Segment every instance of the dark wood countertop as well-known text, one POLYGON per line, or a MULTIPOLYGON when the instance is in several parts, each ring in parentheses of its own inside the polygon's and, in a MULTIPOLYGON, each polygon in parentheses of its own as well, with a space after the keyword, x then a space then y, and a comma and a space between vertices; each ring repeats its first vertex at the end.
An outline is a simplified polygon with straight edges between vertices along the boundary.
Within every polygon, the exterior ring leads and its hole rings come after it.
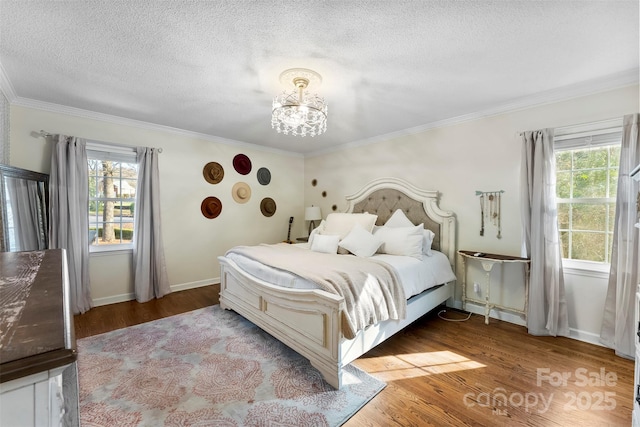
POLYGON ((65 301, 66 284, 62 250, 47 250, 35 252, 0 252, 0 383, 69 364, 76 360, 76 349, 73 328, 73 318, 65 301))

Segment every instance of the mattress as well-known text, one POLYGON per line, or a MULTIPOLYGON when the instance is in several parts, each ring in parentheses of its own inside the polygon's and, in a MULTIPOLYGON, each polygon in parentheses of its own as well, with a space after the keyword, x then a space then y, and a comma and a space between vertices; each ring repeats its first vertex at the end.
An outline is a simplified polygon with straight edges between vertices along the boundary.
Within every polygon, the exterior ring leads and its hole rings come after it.
MULTIPOLYGON (((403 288, 407 299, 432 287, 456 280, 456 276, 453 272, 446 255, 438 251, 432 250, 433 256, 423 256, 422 261, 412 257, 383 254, 374 254, 372 258, 386 263, 394 269, 403 288)), ((292 273, 274 268, 249 258, 234 253, 230 253, 225 256, 235 263, 240 269, 257 278, 271 284, 294 289, 319 289, 316 284, 292 273)))

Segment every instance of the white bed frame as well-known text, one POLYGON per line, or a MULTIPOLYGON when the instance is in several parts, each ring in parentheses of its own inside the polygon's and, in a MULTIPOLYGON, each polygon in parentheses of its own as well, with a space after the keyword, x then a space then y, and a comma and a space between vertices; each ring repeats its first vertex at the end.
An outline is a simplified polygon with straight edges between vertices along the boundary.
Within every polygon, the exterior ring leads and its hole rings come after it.
MULTIPOLYGON (((342 385, 342 367, 348 364, 431 310, 453 298, 455 282, 450 282, 416 295, 408 301, 406 318, 401 320, 388 320, 362 330, 352 339, 345 339, 341 330, 341 318, 345 305, 342 297, 320 290, 302 290, 279 287, 261 280, 241 270, 231 259, 219 257, 221 269, 220 307, 235 311, 308 359, 323 375, 326 381, 338 390, 342 385)), ((453 213, 438 208, 438 192, 421 190, 407 182, 396 178, 382 178, 371 182, 358 192, 346 198, 349 204, 346 212, 367 212, 378 214, 378 225, 382 225, 397 208, 401 208, 415 224, 422 222, 437 234, 432 247, 447 255, 455 272, 455 218, 453 213)))

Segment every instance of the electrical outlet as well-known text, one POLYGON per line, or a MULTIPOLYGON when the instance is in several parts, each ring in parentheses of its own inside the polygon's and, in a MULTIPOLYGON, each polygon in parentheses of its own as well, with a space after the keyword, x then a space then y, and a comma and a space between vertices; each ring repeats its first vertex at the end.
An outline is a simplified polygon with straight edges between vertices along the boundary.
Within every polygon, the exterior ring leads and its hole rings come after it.
POLYGON ((477 282, 475 283, 474 284, 474 292, 479 295, 480 293, 480 286, 477 282))

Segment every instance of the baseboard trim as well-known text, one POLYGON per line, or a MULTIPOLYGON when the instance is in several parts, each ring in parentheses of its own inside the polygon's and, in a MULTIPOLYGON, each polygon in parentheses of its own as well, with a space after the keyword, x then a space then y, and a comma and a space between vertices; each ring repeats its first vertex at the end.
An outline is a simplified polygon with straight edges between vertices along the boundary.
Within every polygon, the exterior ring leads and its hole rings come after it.
POLYGON ((95 307, 113 304, 123 302, 130 301, 135 299, 134 293, 128 293, 126 294, 122 294, 106 297, 92 299, 93 305, 95 307))
MULTIPOLYGON (((108 305, 123 302, 130 301, 135 299, 135 293, 128 293, 105 297, 92 299, 93 307, 108 305)), ((170 286, 172 292, 174 292, 206 286, 213 284, 220 283, 220 278, 214 278, 179 284, 173 285, 170 286)))
POLYGON ((569 337, 577 340, 592 344, 603 347, 609 348, 600 342, 600 336, 596 334, 572 328, 570 328, 569 333, 569 337))
MULTIPOLYGON (((526 322, 523 318, 516 314, 500 310, 495 308, 490 311, 489 317, 495 319, 504 321, 522 326, 526 326, 526 322)), ((484 306, 468 302, 466 305, 466 309, 465 311, 484 316, 485 314, 485 308, 484 306)), ((462 302, 457 300, 453 303, 453 307, 462 310, 462 302)))
MULTIPOLYGON (((570 328, 569 333, 569 338, 607 348, 607 346, 601 343, 599 335, 590 332, 579 330, 574 328, 570 328)), ((518 315, 498 310, 499 309, 491 309, 490 318, 501 320, 526 327, 526 321, 518 315)), ((465 311, 484 316, 485 312, 485 306, 467 302, 465 311)), ((452 306, 454 308, 462 310, 462 301, 455 300, 452 306)))
POLYGON ((180 291, 184 290, 197 288, 220 283, 220 278, 213 278, 180 284, 172 285, 171 288, 172 292, 180 291))

